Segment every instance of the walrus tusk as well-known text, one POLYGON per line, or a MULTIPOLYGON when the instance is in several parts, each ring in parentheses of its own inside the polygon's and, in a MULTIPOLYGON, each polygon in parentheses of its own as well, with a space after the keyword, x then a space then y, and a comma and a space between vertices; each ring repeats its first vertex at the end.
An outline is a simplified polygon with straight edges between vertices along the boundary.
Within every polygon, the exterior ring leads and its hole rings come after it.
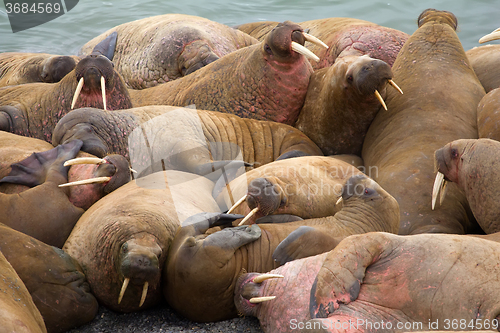
POLYGON ((319 46, 321 46, 327 49, 330 47, 322 41, 316 37, 309 34, 305 32, 303 32, 303 35, 306 41, 308 41, 319 46))
MULTIPOLYGON (((435 180, 433 187, 432 196, 432 210, 434 210, 437 197, 439 192, 444 192, 445 184, 446 186, 446 181, 444 178, 444 174, 438 171, 435 180)), ((444 199, 444 195, 445 194, 441 193, 440 200, 440 205, 444 199)))
POLYGON ((245 222, 258 212, 259 208, 257 207, 255 208, 246 216, 245 217, 238 225, 239 226, 243 225, 245 222))
POLYGON ((58 187, 65 187, 72 186, 89 184, 98 183, 103 183, 107 182, 111 180, 111 177, 98 177, 94 178, 88 179, 72 182, 58 185, 58 187))
POLYGON ((106 160, 100 158, 92 157, 83 157, 79 158, 76 158, 68 160, 64 163, 64 166, 67 166, 81 164, 102 164, 107 163, 106 160))
POLYGON ((479 43, 483 43, 495 40, 500 39, 500 27, 489 34, 486 35, 479 39, 479 43))
POLYGON ((382 97, 378 91, 376 89, 375 91, 375 95, 382 105, 386 111, 388 110, 386 105, 382 97))
POLYGON ((303 46, 293 41, 292 40, 291 45, 292 50, 305 56, 306 57, 311 59, 317 62, 319 61, 319 57, 317 56, 312 52, 303 46))
POLYGON ((148 285, 149 285, 147 281, 144 283, 143 290, 140 302, 139 307, 143 307, 141 306, 143 305, 146 298, 148 289, 148 285))
POLYGON ((343 203, 343 198, 342 197, 338 197, 340 198, 336 201, 335 205, 339 205, 339 204, 343 203))
POLYGON ((392 86, 402 94, 403 94, 403 92, 399 86, 391 79, 390 80, 389 78, 388 83, 392 86))
POLYGON ((275 274, 261 274, 253 279, 252 282, 257 283, 261 283, 266 280, 268 279, 277 278, 284 278, 284 276, 283 275, 275 274))
POLYGON ((74 108, 74 104, 75 105, 82 88, 84 84, 84 78, 82 77, 79 82, 75 91, 75 93, 72 101, 71 108, 72 109, 74 108))
POLYGON ((235 209, 242 203, 246 200, 246 195, 244 196, 235 203, 227 212, 227 214, 231 214, 234 210, 235 209))
POLYGON ((101 84, 102 97, 103 101, 104 110, 107 110, 106 105, 106 95, 105 84, 105 80, 104 76, 101 76, 100 82, 101 84))
POLYGON ((266 296, 264 297, 254 297, 249 300, 250 303, 255 304, 261 303, 272 300, 276 298, 276 296, 266 296))
POLYGON ((130 278, 125 278, 120 292, 118 300, 118 304, 120 304, 124 294, 126 290, 130 280, 130 278))
POLYGON ((131 168, 130 167, 130 171, 133 173, 139 173, 137 171, 131 168))

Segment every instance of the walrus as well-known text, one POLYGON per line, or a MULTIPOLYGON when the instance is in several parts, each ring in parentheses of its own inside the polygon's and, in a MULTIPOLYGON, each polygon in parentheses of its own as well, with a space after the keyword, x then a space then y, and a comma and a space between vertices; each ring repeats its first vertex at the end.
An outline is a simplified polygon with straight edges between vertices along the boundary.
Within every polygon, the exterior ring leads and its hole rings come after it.
POLYGON ((401 216, 400 234, 412 234, 429 232, 460 233, 472 232, 478 228, 471 214, 464 194, 455 186, 448 187, 448 195, 439 210, 432 211, 430 191, 434 177, 433 155, 435 150, 456 139, 465 138, 477 138, 476 109, 485 92, 470 65, 456 33, 457 18, 450 12, 429 9, 422 12, 418 19, 418 28, 408 40, 400 51, 392 68, 393 78, 404 92, 404 96, 396 91, 388 90, 386 99, 388 111, 378 112, 369 128, 363 144, 362 155, 366 167, 376 168, 379 173, 372 178, 399 201, 401 216), (447 84, 443 84, 445 77, 447 84))
POLYGON ((74 69, 80 58, 76 56, 54 55, 43 53, 4 52, 0 54, 0 87, 37 82, 54 83, 59 81, 67 74, 74 69))
POLYGON ((269 120, 293 125, 297 118, 304 101, 312 68, 304 55, 317 59, 315 55, 303 46, 306 39, 317 41, 306 34, 300 26, 290 21, 286 21, 277 26, 261 43, 255 44, 230 53, 220 59, 209 64, 191 74, 173 81, 150 88, 139 90, 128 90, 134 107, 149 105, 166 105, 183 106, 194 105, 199 109, 235 114, 242 117, 260 120, 269 120))
POLYGON ((191 215, 206 211, 220 211, 211 194, 213 182, 204 177, 180 171, 168 170, 142 177, 128 183, 100 200, 82 215, 64 245, 63 250, 77 260, 83 269, 93 293, 101 304, 115 311, 130 312, 151 307, 162 300, 161 286, 161 273, 175 233, 181 222, 191 215))
POLYGON ((93 53, 79 61, 75 68, 57 83, 32 83, 9 87, 0 88, 0 130, 11 132, 16 134, 38 138, 51 142, 52 132, 59 119, 69 112, 74 108, 87 107, 93 107, 112 110, 130 108, 131 104, 129 95, 122 78, 113 68, 113 64, 105 55, 112 57, 113 45, 113 39, 117 36, 114 35, 97 45, 93 53))
POLYGON ((473 69, 481 83, 487 93, 496 88, 500 88, 499 72, 498 67, 500 63, 500 44, 494 45, 486 45, 472 48, 466 52, 468 58, 473 69))
MULTIPOLYGON (((440 189, 445 186, 447 182, 453 182, 464 192, 472 212, 482 230, 488 234, 495 233, 500 231, 499 219, 500 214, 495 194, 497 190, 496 182, 497 184, 496 166, 500 159, 498 152, 500 148, 500 142, 489 139, 463 139, 450 142, 435 152, 435 163, 437 171, 436 178, 432 193, 432 209, 440 210, 439 205, 435 205, 440 189)), ((445 198, 446 188, 444 188, 439 200, 441 201, 445 198)))
POLYGON ((141 89, 152 87, 182 77, 195 71, 229 53, 250 45, 257 44, 257 40, 240 31, 202 17, 180 14, 166 14, 146 18, 122 24, 107 31, 85 44, 78 53, 82 55, 88 55, 96 44, 115 31, 118 35, 113 61, 117 70, 123 77, 128 88, 141 89))
MULTIPOLYGON (((179 228, 171 245, 163 275, 163 292, 167 301, 173 309, 188 319, 201 322, 224 320, 238 315, 233 300, 234 289, 240 275, 246 271, 265 272, 276 267, 278 263, 274 261, 272 255, 274 250, 282 240, 299 227, 306 225, 337 237, 380 230, 396 232, 399 222, 398 203, 374 181, 363 175, 350 177, 344 188, 357 189, 353 191, 345 190, 342 194, 344 201, 343 209, 333 216, 323 218, 276 224, 255 224, 224 229, 208 235, 204 233, 211 227, 232 223, 231 214, 205 214, 205 220, 179 228)), ((239 218, 239 214, 233 218, 239 218)))
POLYGON ((477 120, 478 134, 479 138, 489 138, 495 140, 500 141, 499 114, 500 116, 500 87, 489 91, 480 101, 477 107, 477 120))
POLYGON ((129 181, 131 177, 127 160, 119 155, 112 155, 96 162, 92 161, 92 165, 75 165, 71 167, 63 164, 81 163, 81 160, 73 160, 79 151, 83 142, 75 140, 67 144, 61 145, 50 150, 32 154, 27 158, 12 165, 10 173, 5 177, 0 179, 0 183, 8 183, 24 185, 27 187, 9 194, 0 193, 0 222, 50 245, 61 247, 70 233, 73 227, 85 210, 102 197, 129 181), (83 181, 84 185, 68 190, 65 186, 82 183, 82 178, 88 181, 83 181), (68 178, 74 181, 68 184, 68 178))
POLYGON ((400 236, 382 232, 375 232, 347 237, 334 249, 327 253, 291 262, 265 274, 250 273, 242 275, 235 291, 235 302, 241 314, 258 316, 264 332, 293 332, 297 330, 319 332, 370 332, 374 331, 395 332, 461 329, 479 330, 484 329, 498 329, 498 309, 496 281, 498 272, 498 263, 499 244, 469 236, 436 234, 400 236))
POLYGON ((360 155, 364 138, 369 126, 377 113, 382 107, 387 110, 383 97, 388 83, 402 93, 400 89, 392 79, 391 67, 383 61, 365 56, 340 56, 332 66, 317 70, 312 74, 303 107, 294 126, 300 130, 321 148, 325 155, 344 154, 351 154, 360 155))
POLYGON ((281 158, 308 155, 322 155, 321 150, 305 135, 293 127, 275 122, 254 120, 223 113, 167 106, 147 106, 125 110, 109 112, 87 108, 75 110, 61 119, 53 132, 53 143, 58 144, 76 139, 83 141, 83 150, 98 156, 115 153, 125 156, 130 159, 132 167, 140 174, 142 170, 159 171, 166 168, 195 173, 204 175, 205 166, 210 166, 208 171, 212 171, 212 162, 237 160, 260 166, 281 158))
POLYGON ((91 321, 97 313, 98 303, 94 296, 90 293, 90 289, 82 270, 76 261, 60 249, 46 244, 20 232, 14 230, 0 223, 0 250, 13 267, 28 290, 34 303, 41 314, 48 332, 53 333, 63 332, 91 321))
MULTIPOLYGON (((336 59, 348 55, 367 55, 373 58, 379 59, 392 66, 399 51, 408 38, 408 34, 395 29, 384 27, 368 21, 351 18, 337 17, 318 19, 301 22, 298 24, 309 33, 323 41, 328 47, 328 49, 322 48, 312 44, 306 44, 306 46, 321 59, 317 62, 311 62, 314 70, 328 67, 335 63, 336 59)), ((267 21, 237 25, 236 28, 251 35, 259 40, 263 40, 268 33, 276 26, 277 22, 267 21)))
POLYGON ((48 333, 40 312, 35 305, 26 287, 4 255, 0 251, 0 288, 3 292, 0 293, 0 306, 2 310, 0 313, 0 324, 3 332, 48 333))

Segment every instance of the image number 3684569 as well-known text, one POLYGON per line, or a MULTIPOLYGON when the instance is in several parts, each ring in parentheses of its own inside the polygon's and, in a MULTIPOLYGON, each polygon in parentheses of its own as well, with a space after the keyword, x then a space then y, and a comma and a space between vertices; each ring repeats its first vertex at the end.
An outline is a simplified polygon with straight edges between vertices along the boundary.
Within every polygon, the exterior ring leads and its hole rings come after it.
POLYGON ((19 0, 15 1, 11 0, 4 0, 5 8, 8 16, 12 31, 14 33, 32 28, 41 25, 67 13, 78 4, 79 0, 19 0))

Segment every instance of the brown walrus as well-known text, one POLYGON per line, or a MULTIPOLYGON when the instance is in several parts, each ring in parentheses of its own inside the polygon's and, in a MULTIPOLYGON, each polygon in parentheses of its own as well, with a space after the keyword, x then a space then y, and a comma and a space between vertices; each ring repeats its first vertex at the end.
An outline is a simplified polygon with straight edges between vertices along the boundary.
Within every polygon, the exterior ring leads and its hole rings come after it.
POLYGON ((116 69, 123 77, 128 88, 141 89, 152 87, 184 76, 195 71, 229 53, 244 47, 258 43, 256 39, 240 31, 202 17, 180 14, 166 14, 146 18, 122 24, 110 29, 87 43, 83 46, 79 53, 87 56, 98 43, 113 32, 117 32, 118 36, 113 61, 116 69))
POLYGON ((498 69, 500 64, 500 45, 486 45, 472 48, 466 52, 468 58, 473 69, 484 88, 487 93, 496 88, 500 88, 500 73, 498 69))
POLYGON ((500 88, 492 90, 485 95, 480 101, 477 107, 477 120, 478 134, 479 138, 488 138, 500 141, 500 88))
POLYGON ((47 333, 43 318, 34 303, 31 296, 20 278, 11 265, 0 251, 0 288, 3 292, 0 293, 0 307, 3 311, 0 311, 0 326, 4 332, 39 333, 47 333))
POLYGON ((90 285, 92 292, 100 302, 114 311, 129 312, 150 307, 158 303, 162 298, 160 283, 162 270, 175 233, 181 222, 190 215, 206 211, 219 211, 218 207, 211 195, 213 184, 209 179, 188 173, 170 170, 149 175, 128 183, 97 202, 81 217, 64 245, 63 249, 80 263, 90 285))
POLYGON ((363 175, 350 177, 344 188, 356 189, 343 191, 344 207, 336 215, 324 218, 277 224, 257 224, 224 229, 208 235, 204 233, 209 227, 232 222, 229 214, 205 214, 205 221, 184 226, 178 230, 169 252, 163 275, 163 291, 166 299, 172 308, 188 319, 201 322, 223 320, 237 315, 233 299, 234 289, 240 275, 246 271, 265 272, 279 265, 272 259, 273 251, 283 239, 303 225, 307 225, 337 237, 344 237, 354 234, 381 230, 395 232, 398 226, 399 214, 397 202, 374 181, 363 175))
POLYGON ((37 82, 54 83, 59 81, 74 68, 79 60, 79 57, 73 56, 63 56, 40 53, 5 52, 0 54, 0 87, 28 83, 37 82))
POLYGON ((463 233, 472 231, 477 227, 471 215, 463 192, 450 186, 447 198, 439 210, 432 211, 430 191, 434 177, 433 155, 435 150, 453 140, 463 138, 477 138, 476 109, 480 99, 485 95, 484 90, 471 67, 455 31, 457 24, 456 17, 450 12, 427 9, 419 16, 418 23, 419 27, 401 49, 392 68, 394 79, 404 92, 404 95, 392 90, 387 91, 387 103, 388 111, 379 112, 370 126, 363 145, 362 156, 366 166, 377 168, 378 174, 373 178, 399 201, 401 216, 400 234, 412 234, 430 232, 463 233), (443 78, 447 78, 447 84, 443 86, 443 78))
POLYGON ((246 118, 275 121, 287 124, 293 124, 297 118, 304 101, 312 69, 304 55, 316 57, 302 45, 310 35, 305 34, 300 26, 294 23, 287 21, 280 24, 261 42, 233 52, 185 77, 147 89, 129 91, 134 107, 149 105, 165 105, 186 106, 195 104, 195 108, 234 114, 246 118))
MULTIPOLYGON (((395 29, 384 27, 368 21, 351 18, 335 17, 305 21, 298 24, 309 33, 323 41, 329 48, 325 49, 312 44, 306 44, 307 47, 321 59, 317 62, 311 62, 314 70, 331 66, 335 62, 338 57, 342 57, 348 55, 368 55, 373 58, 379 59, 392 66, 400 49, 409 37, 407 34, 395 29)), ((272 28, 276 26, 277 22, 267 21, 239 25, 236 28, 262 41, 272 28)))
POLYGON ((16 271, 30 293, 34 303, 42 315, 48 333, 61 333, 91 321, 97 313, 98 307, 97 301, 90 291, 89 286, 79 264, 67 254, 58 248, 46 244, 0 223, 0 250, 16 271))

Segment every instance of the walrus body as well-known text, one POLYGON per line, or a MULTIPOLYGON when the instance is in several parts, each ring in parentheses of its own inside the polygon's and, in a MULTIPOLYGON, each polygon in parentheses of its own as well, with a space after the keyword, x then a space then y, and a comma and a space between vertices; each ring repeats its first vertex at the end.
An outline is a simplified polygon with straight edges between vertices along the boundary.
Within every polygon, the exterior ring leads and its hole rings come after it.
POLYGON ((55 333, 64 332, 71 328, 79 326, 91 321, 97 313, 98 307, 97 301, 91 293, 81 268, 75 260, 61 250, 36 240, 31 237, 0 224, 0 250, 16 271, 30 293, 34 303, 40 312, 42 316, 48 332, 55 333))
POLYGON ((176 230, 180 225, 180 221, 191 215, 205 211, 218 211, 218 207, 211 197, 212 182, 203 177, 177 171, 164 171, 130 182, 94 204, 79 220, 65 244, 63 249, 81 264, 93 293, 100 302, 115 311, 131 312, 157 304, 162 298, 160 290, 160 276, 176 230), (127 281, 123 290, 125 279, 127 281))
POLYGON ((4 255, 0 251, 0 289, 5 292, 0 293, 0 307, 3 311, 0 311, 0 326, 3 332, 39 333, 48 333, 40 312, 36 307, 26 287, 4 255))
POLYGON ((74 68, 79 60, 77 56, 62 56, 40 53, 5 52, 0 54, 0 87, 37 82, 54 83, 59 81, 74 68))
POLYGON ((483 97, 479 103, 477 109, 477 120, 478 132, 479 138, 489 138, 500 142, 500 88, 492 90, 483 97))
POLYGON ((487 93, 496 88, 500 88, 500 45, 496 44, 497 45, 487 45, 476 47, 467 51, 466 54, 474 71, 478 77, 486 92, 487 93))
POLYGON ((335 215, 324 218, 277 224, 257 224, 224 229, 208 235, 204 232, 215 224, 210 219, 180 228, 177 232, 169 253, 163 276, 163 291, 166 299, 173 309, 190 320, 206 322, 226 319, 236 316, 236 310, 233 299, 234 288, 240 275, 246 271, 264 272, 278 266, 277 262, 273 260, 273 253, 281 241, 300 227, 306 225, 336 237, 345 237, 349 235, 377 230, 396 231, 399 223, 397 202, 372 180, 364 176, 353 176, 346 184, 345 188, 356 189, 343 191, 344 208, 335 215))
POLYGON ((463 138, 477 138, 476 115, 477 104, 484 95, 484 90, 471 67, 455 31, 457 21, 452 13, 432 10, 426 10, 419 16, 419 27, 403 46, 392 68, 394 79, 404 92, 404 96, 391 90, 387 93, 387 103, 388 111, 379 112, 370 126, 363 145, 362 156, 366 166, 378 168, 378 175, 373 178, 399 201, 401 217, 400 234, 411 234, 431 232, 466 233, 477 227, 473 224, 464 193, 450 186, 447 198, 439 210, 432 211, 430 192, 434 176, 433 154, 436 149, 453 140, 463 138), (447 85, 443 85, 442 81, 446 78, 447 85))
POLYGON ((187 75, 229 53, 244 47, 258 43, 257 40, 242 32, 224 25, 201 17, 179 14, 164 14, 122 24, 107 31, 85 44, 79 52, 84 55, 89 54, 96 44, 113 32, 118 32, 115 54, 113 60, 117 70, 123 77, 128 88, 141 89, 152 87, 187 75))

